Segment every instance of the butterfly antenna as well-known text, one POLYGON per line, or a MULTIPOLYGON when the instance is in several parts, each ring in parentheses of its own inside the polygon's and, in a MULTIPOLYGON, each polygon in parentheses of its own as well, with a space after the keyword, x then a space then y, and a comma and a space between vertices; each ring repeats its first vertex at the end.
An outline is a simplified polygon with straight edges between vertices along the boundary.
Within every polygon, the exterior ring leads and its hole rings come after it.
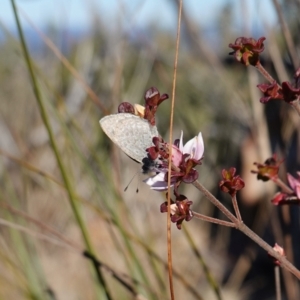
MULTIPOLYGON (((126 187, 124 188, 124 192, 126 192, 129 186, 135 177, 139 172, 136 172, 130 180, 126 187)), ((138 186, 137 188, 137 193, 138 191, 138 186)))

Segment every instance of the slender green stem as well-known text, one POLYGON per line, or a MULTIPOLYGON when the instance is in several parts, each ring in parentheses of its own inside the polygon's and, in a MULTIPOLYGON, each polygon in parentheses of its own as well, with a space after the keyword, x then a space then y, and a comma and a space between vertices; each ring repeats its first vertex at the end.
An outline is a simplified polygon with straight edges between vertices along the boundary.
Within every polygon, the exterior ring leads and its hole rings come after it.
MULTIPOLYGON (((46 128, 52 148, 54 153, 68 194, 69 200, 73 213, 81 231, 85 245, 87 249, 90 253, 94 254, 91 243, 89 237, 87 229, 82 219, 78 205, 75 199, 75 194, 63 163, 51 128, 49 119, 42 98, 32 66, 30 57, 23 33, 14 0, 11 0, 11 2, 17 27, 21 42, 22 49, 24 53, 25 59, 29 72, 34 94, 36 98, 43 122, 46 128)), ((111 300, 111 298, 100 270, 95 264, 93 264, 96 272, 97 277, 102 287, 104 288, 107 298, 111 300)))

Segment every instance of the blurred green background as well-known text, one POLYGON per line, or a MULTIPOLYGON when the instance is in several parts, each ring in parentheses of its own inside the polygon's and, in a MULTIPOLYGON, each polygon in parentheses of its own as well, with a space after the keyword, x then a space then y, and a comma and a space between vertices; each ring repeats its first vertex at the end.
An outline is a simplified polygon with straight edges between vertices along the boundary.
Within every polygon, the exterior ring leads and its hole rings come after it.
MULTIPOLYGON (((82 233, 85 228, 97 259, 106 264, 101 271, 112 299, 139 299, 139 293, 147 299, 169 299, 167 260, 166 215, 159 212, 159 205, 165 201, 165 195, 152 191, 141 181, 144 175, 137 175, 125 193, 124 188, 141 167, 115 147, 101 129, 98 122, 104 115, 117 112, 118 104, 124 101, 143 104, 144 92, 152 85, 171 96, 178 7, 177 1, 79 1, 15 1, 30 55, 34 74, 58 152, 54 153, 33 89, 10 1, 4 0, 0 18, 0 203, 0 299, 106 299, 99 293, 91 264, 81 253, 87 248, 82 233), (133 287, 137 294, 131 293, 113 276, 124 279, 133 287), (85 225, 74 214, 74 204, 85 225), (58 159, 63 164, 64 177, 58 159), (70 186, 66 191, 66 179, 70 186)), ((261 62, 276 80, 282 81, 291 80, 298 61, 292 59, 280 18, 284 19, 295 50, 299 54, 299 1, 282 0, 276 12, 275 1, 218 1, 204 2, 183 1, 183 10, 174 118, 174 138, 183 130, 185 142, 202 131, 205 145, 205 157, 199 169, 199 180, 230 208, 230 199, 217 191, 222 169, 236 166, 247 187, 238 195, 243 221, 273 246, 275 241, 287 248, 288 258, 299 267, 299 245, 293 240, 299 236, 299 209, 271 207, 270 200, 276 189, 273 183, 259 183, 251 172, 254 161, 262 162, 275 153, 286 160, 282 170, 294 174, 299 165, 299 117, 286 103, 274 102, 263 105, 259 102, 260 94, 256 86, 264 81, 254 68, 247 68, 235 62, 228 47, 239 36, 267 38, 261 62)), ((265 253, 236 231, 192 219, 181 232, 172 225, 172 239, 175 299, 274 299, 273 267, 265 253)), ((193 210, 211 216, 223 218, 193 186, 185 186, 181 191, 194 202, 193 210)), ((167 141, 169 134, 170 100, 159 106, 157 118, 159 132, 167 141)), ((290 274, 283 272, 283 299, 299 299, 298 283, 290 274)))

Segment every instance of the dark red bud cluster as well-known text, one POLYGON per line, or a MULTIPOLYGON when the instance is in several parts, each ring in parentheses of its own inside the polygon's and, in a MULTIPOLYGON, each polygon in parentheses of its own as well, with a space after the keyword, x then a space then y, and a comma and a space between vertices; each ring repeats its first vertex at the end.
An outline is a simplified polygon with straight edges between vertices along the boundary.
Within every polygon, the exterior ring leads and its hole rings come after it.
MULTIPOLYGON (((190 207, 193 203, 193 202, 187 199, 186 196, 182 195, 177 195, 175 201, 171 200, 171 222, 176 223, 177 228, 181 230, 182 222, 185 221, 190 221, 193 217, 193 213, 190 207)), ((168 202, 163 202, 160 207, 160 211, 163 213, 168 211, 168 202)))
POLYGON ((161 95, 156 87, 150 87, 146 92, 144 97, 145 101, 145 113, 144 117, 153 127, 155 124, 155 116, 158 106, 165 100, 169 98, 168 94, 165 94, 161 95))
POLYGON ((223 169, 222 172, 222 176, 223 180, 220 181, 219 186, 222 191, 226 193, 228 193, 232 196, 234 196, 239 189, 240 191, 243 187, 244 189, 245 184, 243 180, 239 175, 235 176, 234 176, 236 172, 236 169, 232 167, 228 170, 223 169))
POLYGON ((254 171, 254 170, 251 171, 252 173, 257 174, 257 179, 259 180, 266 181, 277 178, 280 166, 283 161, 282 159, 281 161, 277 160, 277 157, 275 153, 272 157, 267 159, 263 164, 255 162, 256 163, 253 164, 257 166, 257 170, 254 171))
POLYGON ((264 50, 264 45, 263 43, 265 39, 265 37, 261 37, 256 41, 255 39, 251 38, 240 37, 236 39, 236 40, 233 44, 231 43, 230 42, 229 47, 235 50, 228 54, 233 55, 234 55, 235 59, 239 62, 247 66, 250 65, 256 66, 259 62, 259 56, 264 50))

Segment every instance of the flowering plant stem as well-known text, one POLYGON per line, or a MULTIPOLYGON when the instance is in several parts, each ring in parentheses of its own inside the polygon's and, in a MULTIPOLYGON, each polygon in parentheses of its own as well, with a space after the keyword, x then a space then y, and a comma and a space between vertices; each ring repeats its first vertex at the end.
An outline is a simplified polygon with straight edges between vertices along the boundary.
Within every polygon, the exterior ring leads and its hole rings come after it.
POLYGON ((287 185, 277 176, 273 178, 272 177, 272 181, 280 187, 283 192, 288 193, 293 193, 293 190, 287 185))
POLYGON ((237 218, 241 223, 242 220, 241 215, 239 210, 237 201, 236 196, 236 195, 235 193, 232 197, 232 201, 233 205, 237 218))
MULTIPOLYGON (((255 66, 256 69, 261 73, 263 77, 271 83, 272 83, 276 81, 269 73, 261 64, 259 61, 258 62, 255 66)), ((277 82, 278 87, 281 88, 281 87, 277 82)))
POLYGON ((273 257, 274 257, 279 261, 281 266, 285 268, 299 279, 300 279, 300 271, 283 256, 277 252, 268 244, 248 227, 244 224, 242 220, 240 220, 236 217, 217 199, 201 184, 197 180, 193 184, 196 188, 204 194, 206 198, 208 198, 212 203, 214 205, 235 225, 234 227, 242 232, 255 242, 257 244, 265 250, 273 257))
MULTIPOLYGON (((259 61, 258 62, 255 66, 256 69, 261 73, 263 77, 271 83, 276 82, 274 78, 270 75, 268 71, 263 67, 259 61)), ((295 109, 299 116, 300 116, 300 103, 298 98, 297 100, 289 102, 290 105, 295 109)), ((281 86, 277 83, 276 83, 279 89, 281 89, 281 86)))
POLYGON ((236 227, 236 225, 234 223, 214 218, 204 215, 198 213, 194 211, 193 212, 193 216, 198 219, 212 223, 213 223, 224 226, 231 227, 236 227))
POLYGON ((280 274, 280 269, 278 265, 277 264, 274 268, 275 281, 276 293, 276 300, 281 300, 281 291, 280 274))

